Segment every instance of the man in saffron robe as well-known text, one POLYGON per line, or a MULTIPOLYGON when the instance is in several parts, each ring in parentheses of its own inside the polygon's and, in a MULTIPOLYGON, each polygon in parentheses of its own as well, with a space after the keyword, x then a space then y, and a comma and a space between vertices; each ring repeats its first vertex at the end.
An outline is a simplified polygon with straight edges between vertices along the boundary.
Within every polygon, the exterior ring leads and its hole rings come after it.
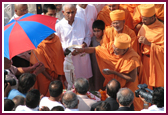
POLYGON ((61 80, 63 83, 62 76, 60 75, 64 75, 63 68, 64 54, 61 43, 59 39, 59 37, 54 34, 51 34, 50 36, 45 39, 38 45, 37 49, 32 50, 30 60, 31 63, 34 64, 38 62, 39 61, 43 63, 45 67, 45 71, 44 71, 40 74, 37 76, 34 88, 39 90, 41 94, 43 94, 45 96, 49 96, 49 93, 48 88, 51 81, 57 80, 61 80))
MULTIPOLYGON (((106 86, 109 81, 114 78, 118 81, 120 82, 122 89, 123 87, 127 87, 129 88, 134 92, 138 89, 137 86, 139 83, 139 78, 137 77, 138 69, 141 65, 141 63, 140 56, 134 51, 132 47, 128 47, 130 46, 131 39, 130 36, 124 33, 121 33, 116 36, 115 40, 105 45, 95 47, 79 48, 74 50, 73 55, 76 55, 83 52, 88 53, 93 53, 95 52, 98 65, 101 71, 101 72, 105 79, 104 86, 106 86)), ((134 104, 134 110, 139 111, 143 108, 143 104, 139 98, 135 97, 133 104, 134 104)))
POLYGON ((130 29, 126 24, 125 26, 125 19, 126 19, 125 15, 125 11, 123 10, 115 10, 110 13, 110 18, 112 21, 112 27, 106 28, 104 34, 103 38, 100 43, 103 44, 109 43, 110 41, 114 41, 115 36, 120 33, 124 33, 128 34, 131 38, 131 45, 136 52, 137 52, 137 46, 138 44, 137 37, 134 31, 130 29))
POLYGON ((163 23, 158 20, 155 15, 155 8, 154 4, 147 4, 149 5, 142 4, 144 5, 140 5, 140 11, 142 18, 142 22, 143 24, 138 34, 138 41, 140 45, 140 53, 144 67, 146 70, 149 81, 149 85, 153 87, 164 87, 164 27, 163 23))
MULTIPOLYGON (((140 5, 136 7, 133 14, 133 26, 135 29, 135 30, 137 34, 142 25, 142 20, 140 11, 141 9, 140 10, 140 5)), ((159 21, 164 22, 164 4, 154 4, 155 6, 155 15, 159 21)))
POLYGON ((107 5, 103 7, 103 9, 99 12, 97 16, 97 20, 101 20, 104 21, 106 27, 111 25, 112 21, 110 18, 110 14, 108 14, 112 11, 119 9, 120 10, 124 10, 125 12, 125 16, 126 18, 125 23, 129 28, 133 29, 133 25, 132 21, 133 21, 129 11, 128 10, 123 8, 118 4, 107 4, 107 5))
POLYGON ((120 6, 124 8, 125 9, 126 9, 130 12, 131 16, 132 17, 133 17, 134 9, 140 4, 120 4, 120 6))

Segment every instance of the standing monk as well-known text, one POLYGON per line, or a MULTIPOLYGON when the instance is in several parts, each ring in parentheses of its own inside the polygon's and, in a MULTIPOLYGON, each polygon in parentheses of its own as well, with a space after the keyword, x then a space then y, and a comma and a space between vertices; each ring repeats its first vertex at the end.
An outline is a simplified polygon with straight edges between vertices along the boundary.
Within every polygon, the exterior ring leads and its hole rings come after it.
POLYGON ((121 7, 120 4, 106 4, 108 5, 104 6, 104 8, 98 13, 97 20, 101 20, 105 22, 106 27, 111 25, 112 22, 110 18, 110 14, 108 14, 112 11, 119 9, 120 10, 124 10, 125 12, 125 16, 126 18, 125 23, 129 28, 133 29, 133 26, 132 21, 133 21, 129 11, 128 10, 121 7))
MULTIPOLYGON (((136 32, 137 34, 142 25, 142 20, 140 10, 141 10, 140 5, 136 7, 133 14, 133 26, 136 32)), ((155 6, 155 15, 159 21, 164 22, 164 4, 154 4, 155 6)), ((148 5, 147 3, 146 5, 148 5)))
MULTIPOLYGON (((133 92, 138 89, 137 86, 139 83, 139 79, 137 76, 138 71, 138 67, 140 67, 141 63, 140 56, 134 51, 132 47, 128 47, 130 46, 131 39, 130 36, 124 33, 121 33, 116 36, 115 40, 105 45, 95 47, 91 47, 76 49, 74 50, 73 55, 84 52, 89 53, 93 53, 95 52, 98 65, 102 73, 102 74, 105 78, 104 86, 106 86, 109 81, 114 78, 121 83, 121 88, 126 87, 130 88, 133 92)), ((143 107, 142 101, 138 98, 136 96, 133 103, 134 105, 134 110, 141 110, 143 107)))
MULTIPOLYGON (((63 5, 63 14, 65 17, 56 24, 56 30, 57 34, 59 37, 62 44, 62 47, 65 52, 65 50, 66 48, 73 45, 79 45, 83 47, 83 48, 89 46, 91 41, 90 33, 89 29, 84 20, 78 17, 75 17, 76 12, 77 10, 75 5, 73 4, 67 4, 63 5)), ((92 77, 92 72, 90 59, 89 54, 85 54, 87 55, 81 56, 82 55, 72 56, 72 59, 75 70, 73 71, 75 72, 76 78, 85 78, 90 79, 88 78, 92 77)))
POLYGON ((137 38, 134 31, 130 29, 126 24, 125 26, 125 19, 126 19, 125 15, 125 11, 123 10, 115 10, 110 13, 110 18, 112 22, 112 27, 106 28, 104 34, 103 38, 101 42, 101 44, 105 44, 111 42, 109 41, 114 41, 116 35, 120 33, 124 33, 128 34, 131 38, 131 45, 136 52, 137 52, 137 47, 138 41, 137 43, 137 38))
POLYGON ((45 39, 38 45, 37 49, 34 49, 31 53, 30 61, 33 65, 34 64, 38 62, 38 60, 43 63, 45 67, 45 71, 42 72, 42 74, 39 74, 36 79, 35 85, 34 87, 40 91, 40 93, 44 95, 45 96, 50 96, 49 93, 48 89, 50 82, 56 80, 61 80, 62 82, 62 76, 59 75, 64 75, 63 68, 64 55, 62 47, 58 36, 57 36, 53 33, 45 39))
POLYGON ((149 85, 155 87, 164 87, 164 27, 163 23, 158 20, 155 15, 155 8, 154 4, 147 4, 149 5, 142 4, 144 5, 140 5, 140 11, 142 19, 142 22, 143 24, 140 30, 139 29, 138 38, 139 38, 138 41, 140 44, 140 55, 142 55, 142 62, 144 66, 147 71, 147 75, 149 80, 149 85))
POLYGON ((134 9, 140 4, 120 4, 120 6, 124 8, 125 9, 126 9, 130 12, 131 16, 132 17, 133 17, 134 9))

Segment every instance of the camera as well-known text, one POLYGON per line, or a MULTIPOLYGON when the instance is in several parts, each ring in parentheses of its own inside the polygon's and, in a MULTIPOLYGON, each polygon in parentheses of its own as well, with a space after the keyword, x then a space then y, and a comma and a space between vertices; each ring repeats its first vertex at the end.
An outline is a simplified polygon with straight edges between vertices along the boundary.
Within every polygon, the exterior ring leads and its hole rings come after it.
POLYGON ((138 87, 139 89, 135 91, 135 96, 138 97, 139 97, 139 95, 144 98, 147 102, 152 103, 153 95, 152 97, 153 92, 154 91, 147 88, 148 86, 145 84, 139 84, 138 87))
POLYGON ((12 86, 16 85, 16 80, 15 79, 7 80, 5 79, 6 77, 7 74, 8 76, 8 71, 6 70, 4 70, 4 79, 4 83, 10 83, 11 87, 12 86))

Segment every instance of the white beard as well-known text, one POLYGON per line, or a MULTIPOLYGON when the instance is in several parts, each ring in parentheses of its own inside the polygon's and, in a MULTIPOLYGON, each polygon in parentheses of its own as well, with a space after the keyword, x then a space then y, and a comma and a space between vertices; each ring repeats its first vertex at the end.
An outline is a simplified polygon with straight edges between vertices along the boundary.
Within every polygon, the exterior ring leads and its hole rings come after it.
POLYGON ((122 27, 123 28, 118 28, 118 29, 114 27, 114 28, 117 32, 122 30, 124 28, 122 27))

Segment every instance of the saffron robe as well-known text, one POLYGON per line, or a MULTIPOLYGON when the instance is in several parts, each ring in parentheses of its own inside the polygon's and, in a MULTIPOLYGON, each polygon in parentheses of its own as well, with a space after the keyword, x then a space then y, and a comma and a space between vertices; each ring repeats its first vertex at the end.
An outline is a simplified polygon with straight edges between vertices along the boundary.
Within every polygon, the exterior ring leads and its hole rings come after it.
MULTIPOLYGON (((164 21, 164 4, 155 4, 155 14, 158 19, 164 21)), ((140 12, 140 6, 137 6, 134 11, 133 16, 133 26, 135 29, 135 26, 141 22, 142 22, 142 20, 140 12)))
POLYGON ((132 18, 133 16, 134 9, 140 4, 120 4, 120 6, 124 8, 125 9, 127 9, 130 13, 132 18))
MULTIPOLYGON (((102 10, 98 13, 97 18, 97 20, 101 20, 104 21, 106 27, 109 26, 111 26, 112 21, 111 20, 109 12, 110 13, 111 12, 108 7, 108 5, 104 6, 102 10)), ((128 10, 123 8, 120 6, 119 7, 120 10, 124 10, 125 12, 125 26, 126 24, 129 28, 133 29, 133 22, 132 24, 133 20, 128 10)))
POLYGON ((156 18, 156 20, 153 24, 146 26, 148 25, 142 25, 141 29, 139 30, 138 37, 142 36, 146 37, 146 38, 150 43, 151 41, 151 46, 149 46, 144 44, 140 44, 140 49, 142 58, 142 62, 144 66, 145 69, 149 71, 147 71, 147 76, 149 76, 149 85, 155 87, 164 87, 164 27, 163 23, 159 21, 156 18))
MULTIPOLYGON (((31 52, 30 62, 33 64, 37 63, 39 61, 43 63, 45 67, 45 69, 50 76, 56 80, 57 78, 58 80, 58 75, 64 75, 63 66, 64 58, 64 54, 60 40, 58 36, 54 35, 54 38, 50 40, 44 40, 38 45, 37 49, 34 49, 33 52, 31 52), (37 61, 36 57, 38 58, 38 60, 37 61), (34 56, 34 52, 35 54, 34 56)), ((36 80, 34 88, 39 90, 41 94, 43 94, 45 96, 49 96, 49 92, 48 91, 49 85, 51 81, 45 77, 41 72, 36 78, 36 80)))
MULTIPOLYGON (((111 42, 105 45, 99 46, 98 45, 95 49, 96 57, 98 63, 99 69, 100 67, 101 72, 105 79, 104 86, 106 86, 109 81, 114 78, 118 81, 119 81, 122 88, 124 87, 128 87, 129 88, 134 92, 138 89, 137 85, 139 84, 138 77, 135 78, 137 79, 133 82, 126 82, 126 80, 118 76, 113 74, 107 75, 102 72, 103 69, 108 68, 108 69, 116 71, 123 74, 127 74, 129 73, 136 68, 140 67, 141 64, 140 57, 131 47, 129 49, 124 55, 120 56, 115 55, 113 51, 113 47, 112 46, 113 42, 111 42)), ((139 111, 143 109, 143 102, 139 99, 141 98, 135 97, 133 104, 134 104, 134 110, 139 111)))
MULTIPOLYGON (((112 41, 114 41, 115 37, 118 33, 114 28, 115 27, 109 27, 107 28, 106 28, 104 33, 103 38, 100 43, 102 44, 106 44, 112 41)), ((134 31, 130 29, 127 25, 124 25, 124 27, 122 33, 124 33, 128 34, 131 38, 131 45, 136 52, 137 52, 138 49, 137 48, 138 43, 137 38, 137 37, 134 31)))

